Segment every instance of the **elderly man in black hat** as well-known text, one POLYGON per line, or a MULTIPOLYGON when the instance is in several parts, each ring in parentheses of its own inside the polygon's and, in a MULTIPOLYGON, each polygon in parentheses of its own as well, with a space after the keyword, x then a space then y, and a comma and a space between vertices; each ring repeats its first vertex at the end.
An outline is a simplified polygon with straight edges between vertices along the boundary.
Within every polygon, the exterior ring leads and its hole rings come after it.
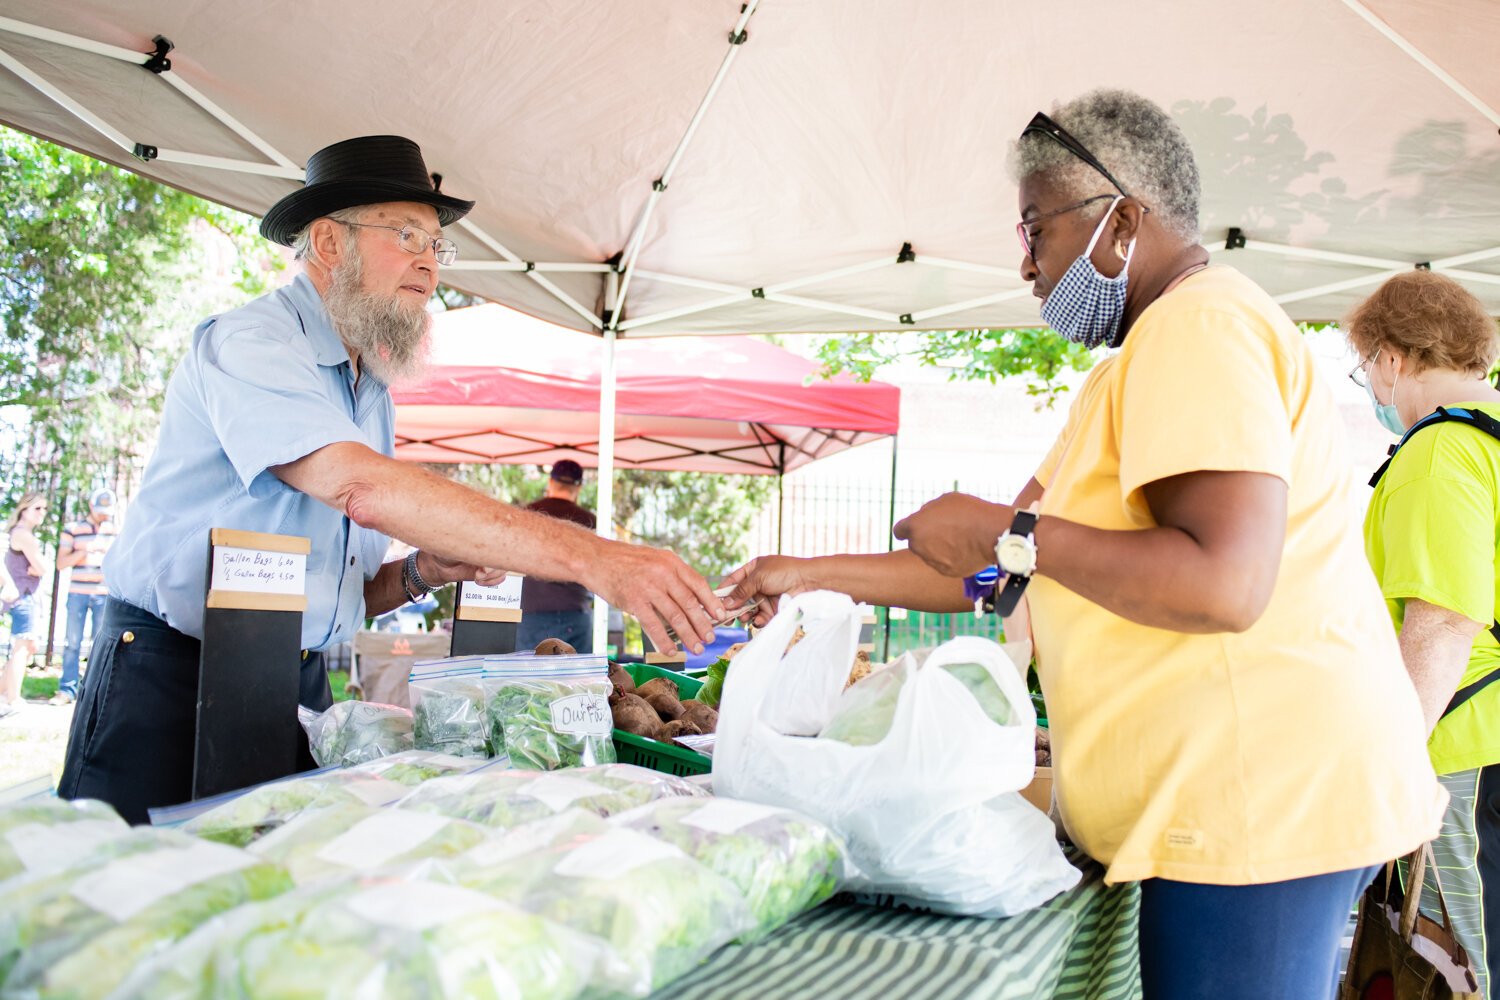
POLYGON ((309 159, 306 185, 273 205, 262 220, 262 235, 294 249, 305 270, 291 285, 201 324, 166 393, 159 444, 105 566, 109 595, 75 717, 59 794, 104 799, 131 822, 145 822, 148 808, 187 801, 191 791, 209 528, 226 527, 308 537, 313 545, 306 564, 301 703, 318 710, 332 702, 319 650, 349 639, 362 622, 452 581, 497 582, 503 568, 543 579, 576 580, 637 616, 658 646, 670 649, 663 622, 696 646, 723 608, 704 580, 670 552, 607 541, 579 526, 503 504, 394 457, 394 409, 387 386, 420 370, 430 321, 425 307, 456 248, 442 233, 474 205, 440 192, 414 141, 394 136, 369 136, 336 143, 309 159), (417 548, 406 560, 382 565, 390 536, 417 548))

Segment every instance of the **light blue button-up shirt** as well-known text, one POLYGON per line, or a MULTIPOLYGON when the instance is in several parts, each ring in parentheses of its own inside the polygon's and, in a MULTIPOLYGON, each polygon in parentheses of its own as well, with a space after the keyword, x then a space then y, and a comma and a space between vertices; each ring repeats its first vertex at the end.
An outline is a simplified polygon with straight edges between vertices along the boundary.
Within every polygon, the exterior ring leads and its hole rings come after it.
POLYGON ((394 408, 386 385, 365 371, 356 382, 347 351, 332 326, 316 289, 304 274, 284 288, 201 324, 167 388, 158 445, 104 567, 110 595, 154 614, 187 635, 202 638, 210 528, 228 528, 307 537, 312 542, 306 569, 307 609, 303 617, 302 647, 320 649, 350 639, 364 619, 364 583, 377 573, 390 542, 384 534, 354 524, 339 511, 286 485, 268 470, 338 442, 358 442, 390 457, 394 449, 394 408))

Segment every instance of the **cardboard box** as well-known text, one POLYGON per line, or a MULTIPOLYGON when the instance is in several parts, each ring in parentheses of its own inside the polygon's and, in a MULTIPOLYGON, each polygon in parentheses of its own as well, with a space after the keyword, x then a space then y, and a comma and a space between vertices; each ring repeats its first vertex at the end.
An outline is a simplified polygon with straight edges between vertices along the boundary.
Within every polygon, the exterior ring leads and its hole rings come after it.
POLYGON ((1020 791, 1023 797, 1041 811, 1050 815, 1054 812, 1054 804, 1052 768, 1039 766, 1035 770, 1035 776, 1032 783, 1020 791))
POLYGON ((407 679, 413 665, 418 661, 442 658, 449 655, 451 636, 446 633, 408 633, 361 631, 354 636, 353 650, 361 700, 410 708, 407 679))

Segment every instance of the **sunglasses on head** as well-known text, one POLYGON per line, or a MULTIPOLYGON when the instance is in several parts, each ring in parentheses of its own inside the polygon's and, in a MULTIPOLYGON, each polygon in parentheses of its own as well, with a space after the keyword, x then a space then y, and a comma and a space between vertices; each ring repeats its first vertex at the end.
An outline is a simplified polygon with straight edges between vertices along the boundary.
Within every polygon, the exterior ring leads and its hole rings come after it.
POLYGON ((1032 133, 1042 134, 1050 138, 1064 149, 1095 170, 1111 183, 1120 194, 1128 197, 1129 193, 1107 168, 1079 141, 1042 112, 1037 112, 1021 134, 1021 138, 1032 133))

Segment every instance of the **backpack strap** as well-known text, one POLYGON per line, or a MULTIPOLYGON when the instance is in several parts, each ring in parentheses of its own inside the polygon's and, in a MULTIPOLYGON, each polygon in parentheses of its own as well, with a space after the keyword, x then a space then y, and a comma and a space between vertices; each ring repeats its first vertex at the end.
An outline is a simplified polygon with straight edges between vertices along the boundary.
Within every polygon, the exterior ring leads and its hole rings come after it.
MULTIPOLYGON (((1500 441, 1500 421, 1479 410, 1457 407, 1440 407, 1431 414, 1426 415, 1405 432, 1401 439, 1389 449, 1387 458, 1368 483, 1372 488, 1376 486, 1386 472, 1399 449, 1418 431, 1435 424, 1453 421, 1465 423, 1500 441)), ((1500 680, 1500 668, 1457 690, 1442 714, 1444 718, 1492 683, 1500 680)), ((1489 632, 1500 642, 1500 619, 1490 626, 1489 632)))

